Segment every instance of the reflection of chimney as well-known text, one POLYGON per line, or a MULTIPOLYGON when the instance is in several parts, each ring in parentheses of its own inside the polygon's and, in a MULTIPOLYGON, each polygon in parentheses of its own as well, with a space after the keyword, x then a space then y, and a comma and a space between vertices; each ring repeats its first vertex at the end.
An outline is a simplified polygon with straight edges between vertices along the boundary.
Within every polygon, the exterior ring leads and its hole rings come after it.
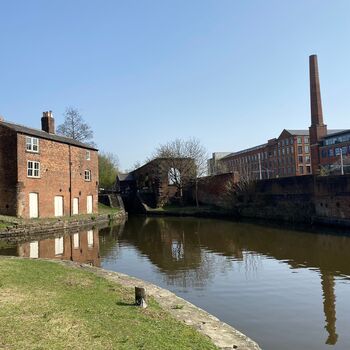
POLYGON ((312 173, 316 175, 319 171, 319 165, 320 161, 319 154, 319 143, 321 139, 327 135, 327 127, 324 123, 323 118, 322 106, 319 77, 317 56, 312 54, 309 58, 310 86, 310 94, 311 116, 311 125, 309 129, 310 138, 311 152, 312 173))
POLYGON ((338 335, 336 332, 336 307, 335 302, 336 300, 334 288, 335 288, 334 276, 332 274, 323 272, 321 270, 321 281, 323 293, 323 297, 324 311, 326 323, 325 328, 328 332, 328 336, 326 344, 331 345, 335 345, 338 339, 338 335))
POLYGON ((47 112, 43 112, 43 117, 41 118, 42 130, 48 133, 55 134, 55 124, 53 116, 52 111, 45 111, 47 112))

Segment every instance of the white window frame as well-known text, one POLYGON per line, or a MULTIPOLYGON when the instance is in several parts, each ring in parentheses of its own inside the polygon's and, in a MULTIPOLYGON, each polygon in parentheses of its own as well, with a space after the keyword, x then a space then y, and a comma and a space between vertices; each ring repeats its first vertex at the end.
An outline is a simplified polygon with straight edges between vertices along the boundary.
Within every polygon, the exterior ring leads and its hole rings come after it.
POLYGON ((86 150, 86 160, 91 160, 91 152, 88 150, 86 150))
POLYGON ((36 161, 28 160, 27 163, 27 177, 32 178, 40 178, 40 162, 36 161), (31 170, 32 174, 30 175, 29 173, 31 170), (35 166, 35 165, 38 165, 36 169, 35 166), (32 164, 31 168, 30 165, 30 164, 32 164), (37 174, 34 173, 37 172, 37 174))
POLYGON ((39 139, 35 137, 27 136, 26 137, 26 151, 29 152, 35 153, 39 153, 39 139), (34 144, 34 140, 36 140, 36 144, 34 144), (35 148, 36 146, 36 150, 35 148))
POLYGON ((86 171, 85 169, 84 176, 84 180, 88 182, 91 182, 91 170, 87 169, 86 171))

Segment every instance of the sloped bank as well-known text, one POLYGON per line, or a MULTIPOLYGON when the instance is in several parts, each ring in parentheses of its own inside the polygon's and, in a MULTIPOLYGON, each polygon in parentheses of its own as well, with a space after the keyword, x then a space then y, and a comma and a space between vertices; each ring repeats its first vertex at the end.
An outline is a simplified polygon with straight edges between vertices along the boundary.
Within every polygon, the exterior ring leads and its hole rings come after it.
POLYGON ((248 350, 260 350, 259 345, 248 337, 234 328, 223 322, 214 316, 167 290, 148 282, 120 273, 110 271, 84 264, 80 264, 69 261, 54 261, 58 263, 74 267, 92 272, 97 275, 106 279, 117 283, 124 287, 133 288, 136 286, 145 288, 147 295, 155 299, 158 304, 165 310, 169 312, 173 317, 189 326, 193 327, 202 334, 210 338, 213 343, 220 349, 225 350, 229 349, 248 350))
POLYGON ((16 237, 16 239, 30 237, 34 235, 47 234, 52 234, 64 231, 69 233, 78 229, 83 229, 84 227, 99 226, 111 222, 116 223, 123 222, 127 217, 127 213, 123 210, 119 210, 113 213, 80 216, 76 218, 72 217, 51 219, 45 219, 28 221, 9 223, 9 226, 0 230, 0 239, 9 240, 16 237))

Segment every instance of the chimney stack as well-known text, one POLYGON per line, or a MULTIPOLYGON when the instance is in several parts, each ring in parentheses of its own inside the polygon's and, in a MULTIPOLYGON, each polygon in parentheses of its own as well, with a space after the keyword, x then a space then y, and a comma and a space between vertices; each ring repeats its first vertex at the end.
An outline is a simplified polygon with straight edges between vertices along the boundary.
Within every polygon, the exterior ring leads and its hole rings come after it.
POLYGON ((310 143, 311 153, 311 157, 312 173, 315 175, 319 174, 320 164, 319 145, 322 138, 327 135, 327 125, 324 124, 323 117, 322 106, 319 77, 317 56, 312 54, 309 58, 310 86, 310 94, 311 116, 311 125, 309 128, 310 143))
POLYGON ((53 116, 52 111, 45 111, 47 112, 43 112, 43 117, 41 118, 42 130, 48 133, 55 134, 55 122, 53 116))
POLYGON ((324 126, 323 120, 322 103, 321 98, 320 85, 318 67, 317 55, 311 55, 309 58, 310 83, 310 91, 311 113, 311 125, 317 125, 324 126))

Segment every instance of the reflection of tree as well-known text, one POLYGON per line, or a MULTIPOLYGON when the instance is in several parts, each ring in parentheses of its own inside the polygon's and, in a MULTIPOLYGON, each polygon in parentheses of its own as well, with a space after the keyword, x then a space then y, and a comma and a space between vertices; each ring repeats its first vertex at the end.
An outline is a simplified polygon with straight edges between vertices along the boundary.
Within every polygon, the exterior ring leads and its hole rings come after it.
MULTIPOLYGON (((349 237, 307 233, 263 226, 219 220, 183 218, 131 218, 119 238, 119 244, 131 244, 150 260, 162 273, 167 284, 185 288, 189 287, 200 288, 212 281, 214 276, 219 273, 224 274, 233 269, 243 270, 248 279, 258 275, 261 268, 262 256, 269 257, 285 262, 292 268, 315 268, 321 271, 326 327, 329 334, 326 344, 335 344, 337 340, 334 277, 341 275, 350 275, 350 241, 349 237)), ((113 243, 107 241, 107 245, 113 243)), ((101 246, 101 252, 105 247, 101 246)))

